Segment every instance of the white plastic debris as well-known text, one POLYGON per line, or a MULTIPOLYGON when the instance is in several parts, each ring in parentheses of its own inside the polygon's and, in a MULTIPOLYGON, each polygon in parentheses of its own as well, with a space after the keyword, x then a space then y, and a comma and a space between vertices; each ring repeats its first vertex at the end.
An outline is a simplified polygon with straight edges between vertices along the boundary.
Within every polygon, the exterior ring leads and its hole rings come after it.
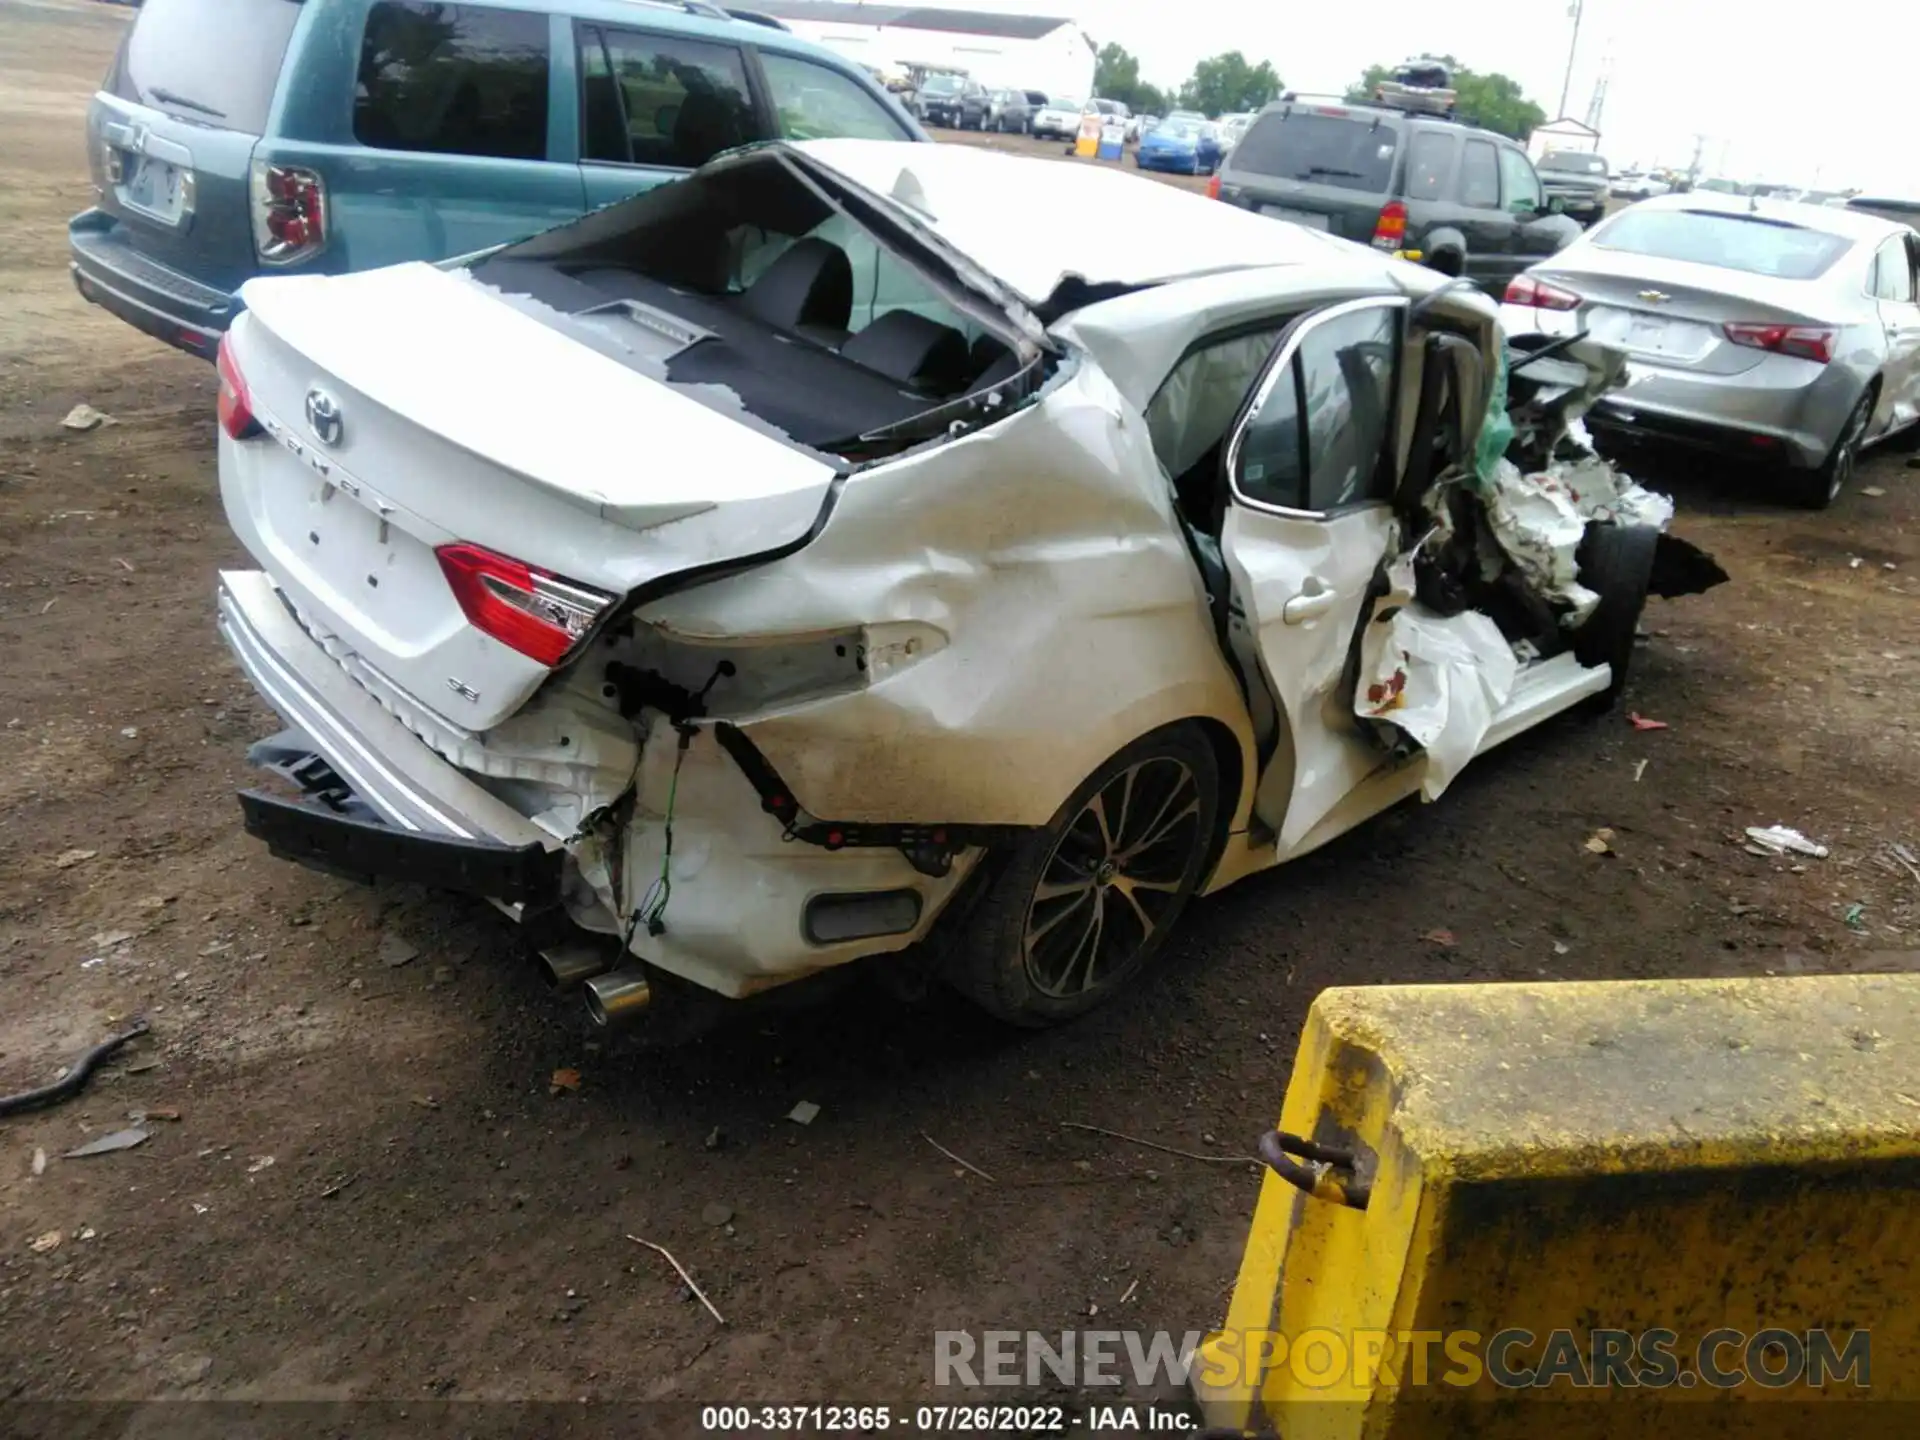
POLYGON ((1491 477, 1486 509, 1498 542, 1539 594, 1568 607, 1561 623, 1571 629, 1585 623, 1598 603, 1598 595, 1578 583, 1578 550, 1590 522, 1652 527, 1664 532, 1675 515, 1672 499, 1645 488, 1596 455, 1555 463, 1543 471, 1527 475, 1509 461, 1500 461, 1491 477))
MULTIPOLYGON (((1475 610, 1444 618, 1414 603, 1402 603, 1386 624, 1370 624, 1363 633, 1359 688, 1353 700, 1357 716, 1394 725, 1424 749, 1428 758, 1421 794, 1429 802, 1439 796, 1478 751, 1493 719, 1510 695, 1519 666, 1514 654, 1493 619, 1475 610)), ((1411 556, 1397 561, 1389 575, 1394 592, 1405 595, 1412 590, 1411 556)))
POLYGON ((787 1116, 789 1120, 802 1125, 810 1125, 821 1111, 821 1106, 811 1101, 803 1100, 796 1103, 787 1116))
POLYGON ((66 1153, 65 1158, 86 1158, 131 1149, 145 1143, 150 1137, 146 1130, 136 1126, 103 1136, 66 1153))
POLYGON ((1779 825, 1768 827, 1748 827, 1745 832, 1746 837, 1757 846, 1771 853, 1783 855, 1790 853, 1825 859, 1830 853, 1828 847, 1814 843, 1797 829, 1779 825))
POLYGON ((62 420, 63 427, 71 431, 82 432, 90 431, 103 425, 116 423, 112 417, 84 402, 75 405, 62 420))
POLYGON ((1486 513, 1498 542, 1536 592, 1569 608, 1563 622, 1571 628, 1583 624, 1600 602, 1597 594, 1578 583, 1577 553, 1587 526, 1568 489, 1554 481, 1551 475, 1526 476, 1511 462, 1503 459, 1495 467, 1487 497, 1486 513))

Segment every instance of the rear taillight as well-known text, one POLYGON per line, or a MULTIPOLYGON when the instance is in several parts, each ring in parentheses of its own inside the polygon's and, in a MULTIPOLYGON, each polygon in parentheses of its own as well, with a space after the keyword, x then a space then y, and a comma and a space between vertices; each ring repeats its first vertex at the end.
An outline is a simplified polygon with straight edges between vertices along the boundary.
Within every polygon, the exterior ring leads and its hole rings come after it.
POLYGON ((318 251, 325 243, 327 229, 325 184, 319 174, 307 168, 255 160, 250 171, 250 197, 256 250, 264 261, 287 264, 318 251))
POLYGON ((1832 359, 1836 331, 1828 328, 1765 323, 1728 323, 1723 328, 1729 340, 1738 345, 1825 363, 1832 359))
POLYGON ((1552 311, 1572 311, 1582 303, 1579 295, 1523 273, 1510 281, 1503 296, 1504 303, 1513 305, 1552 311))
POLYGON ((1372 240, 1373 247, 1389 251, 1396 251, 1403 248, 1408 225, 1408 212, 1404 203, 1393 199, 1380 210, 1372 240))
POLYGON ((615 596, 569 582, 522 562, 472 544, 454 543, 437 548, 436 557, 465 616, 476 628, 513 649, 549 667, 559 664, 612 606, 615 596))
POLYGON ((1208 198, 1217 200, 1221 198, 1221 176, 1216 172, 1209 178, 1205 192, 1208 198))
POLYGON ((225 334, 219 343, 216 361, 218 381, 217 412, 221 430, 233 440, 244 440, 262 433, 262 427, 252 413, 250 391, 233 354, 231 334, 225 334))

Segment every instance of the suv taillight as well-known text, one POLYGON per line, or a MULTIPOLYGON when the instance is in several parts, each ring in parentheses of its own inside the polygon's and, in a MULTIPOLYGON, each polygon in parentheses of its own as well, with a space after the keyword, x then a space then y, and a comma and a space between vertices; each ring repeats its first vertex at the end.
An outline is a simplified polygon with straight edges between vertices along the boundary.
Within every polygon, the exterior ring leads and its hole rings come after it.
POLYGON ((217 352, 216 366, 218 379, 217 414, 221 428, 226 435, 235 440, 245 440, 262 433, 262 427, 252 414, 250 393, 233 353, 231 333, 222 335, 217 352))
POLYGON ((1581 302, 1581 296, 1523 273, 1510 281, 1502 298, 1506 304, 1553 311, 1571 311, 1577 309, 1581 302))
POLYGON ((1729 340, 1738 345, 1811 360, 1824 364, 1831 361, 1836 332, 1829 328, 1762 323, 1726 323, 1723 328, 1729 340))
POLYGON ((570 582, 522 562, 472 544, 461 542, 439 546, 435 553, 447 581, 469 622, 491 637, 548 667, 559 665, 614 603, 614 596, 570 582))
POLYGON ((1382 207, 1378 217, 1372 243, 1375 248, 1396 252, 1404 247, 1408 221, 1408 212, 1404 203, 1394 199, 1382 207))
POLYGON ((256 159, 251 166, 250 195, 255 245, 262 260, 278 264, 289 263, 317 252, 325 243, 327 226, 325 185, 320 175, 310 169, 256 159))
POLYGON ((1208 180, 1205 193, 1209 199, 1220 200, 1222 183, 1220 174, 1216 171, 1208 180))

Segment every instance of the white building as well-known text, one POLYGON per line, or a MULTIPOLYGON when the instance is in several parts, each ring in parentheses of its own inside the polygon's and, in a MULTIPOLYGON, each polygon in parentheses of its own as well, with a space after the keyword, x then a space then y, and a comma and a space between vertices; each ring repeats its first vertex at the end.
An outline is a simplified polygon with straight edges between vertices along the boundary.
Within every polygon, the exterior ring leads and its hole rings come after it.
POLYGON ((798 36, 820 43, 860 63, 889 73, 911 64, 962 71, 990 88, 1038 89, 1055 96, 1085 99, 1092 94, 1096 47, 1074 20, 1059 17, 998 13, 845 0, 739 0, 744 7, 776 17, 798 36))
POLYGON ((1568 116, 1537 126, 1531 133, 1526 148, 1530 157, 1537 161, 1548 151, 1595 152, 1598 148, 1599 132, 1568 116))

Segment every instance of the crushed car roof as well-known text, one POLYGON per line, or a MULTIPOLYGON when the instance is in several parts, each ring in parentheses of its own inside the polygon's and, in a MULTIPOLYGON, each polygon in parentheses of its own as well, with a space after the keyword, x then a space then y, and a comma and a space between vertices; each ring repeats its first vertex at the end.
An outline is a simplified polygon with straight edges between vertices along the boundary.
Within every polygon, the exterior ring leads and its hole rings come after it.
POLYGON ((799 142, 795 148, 865 188, 911 207, 951 244, 1035 305, 1051 295, 1063 279, 1077 275, 1090 284, 1136 286, 1229 270, 1335 262, 1369 254, 1364 248, 1107 166, 1014 156, 962 145, 835 139, 799 142))

